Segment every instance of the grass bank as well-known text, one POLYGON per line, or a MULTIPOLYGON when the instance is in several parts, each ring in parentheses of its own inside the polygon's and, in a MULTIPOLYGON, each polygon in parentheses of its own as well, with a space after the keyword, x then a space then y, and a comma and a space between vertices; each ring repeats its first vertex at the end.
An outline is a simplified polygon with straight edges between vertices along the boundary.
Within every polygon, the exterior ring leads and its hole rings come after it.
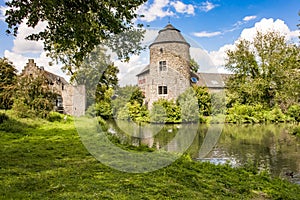
POLYGON ((102 164, 89 154, 83 145, 71 120, 56 122, 50 122, 39 119, 17 119, 10 116, 10 119, 6 120, 0 124, 0 199, 128 199, 296 199, 300 199, 300 186, 292 184, 281 179, 273 178, 266 174, 258 174, 250 168, 236 169, 226 166, 218 166, 211 164, 191 161, 188 156, 183 156, 168 167, 149 173, 133 174, 116 171, 102 164))

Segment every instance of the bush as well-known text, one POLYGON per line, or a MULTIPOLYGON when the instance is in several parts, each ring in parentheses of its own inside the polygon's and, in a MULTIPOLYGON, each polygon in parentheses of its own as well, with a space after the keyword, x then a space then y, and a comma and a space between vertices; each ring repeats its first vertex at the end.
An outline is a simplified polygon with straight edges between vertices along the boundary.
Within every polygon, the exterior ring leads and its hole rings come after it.
POLYGON ((183 122, 195 122, 199 121, 199 114, 198 99, 196 98, 196 94, 192 88, 191 88, 187 90, 178 97, 177 102, 179 104, 181 111, 181 118, 183 122))
POLYGON ((4 123, 3 122, 8 120, 10 118, 4 113, 0 113, 0 124, 4 123))
POLYGON ((112 117, 112 108, 110 103, 106 101, 100 101, 100 102, 95 104, 95 106, 96 116, 100 116, 104 119, 108 119, 112 117))
POLYGON ((47 115, 47 120, 51 122, 59 121, 57 122, 59 122, 63 120, 64 119, 66 119, 66 115, 61 114, 57 112, 50 112, 48 116, 47 115))
POLYGON ((284 122, 286 121, 286 117, 283 113, 279 107, 280 106, 275 106, 272 110, 266 113, 265 117, 267 121, 272 122, 278 123, 279 122, 284 122))
POLYGON ((99 124, 101 128, 101 131, 107 131, 108 130, 108 126, 106 122, 102 117, 98 116, 97 119, 99 124))
POLYGON ((24 103, 25 99, 26 98, 19 98, 14 100, 14 105, 13 103, 12 109, 16 115, 17 117, 24 118, 30 118, 35 116, 34 111, 30 109, 30 107, 24 103))
POLYGON ((290 132, 291 134, 296 136, 300 137, 300 125, 297 126, 293 128, 292 129, 290 132))
POLYGON ((289 107, 288 110, 287 115, 292 118, 296 120, 298 122, 300 122, 300 105, 293 105, 289 107))
POLYGON ((117 119, 124 120, 131 120, 137 122, 149 122, 149 112, 145 106, 136 101, 135 101, 131 103, 130 102, 125 105, 125 107, 121 108, 117 114, 117 119))
POLYGON ((153 103, 153 107, 151 110, 150 117, 150 121, 154 123, 179 123, 182 121, 181 118, 181 111, 180 107, 176 105, 173 101, 169 101, 164 99, 159 99, 159 100, 153 103))
POLYGON ((263 112, 263 106, 259 104, 255 105, 247 105, 235 104, 235 105, 227 110, 226 122, 231 123, 260 123, 265 121, 265 118, 263 112))
POLYGON ((85 113, 87 116, 91 117, 95 117, 96 115, 95 104, 93 104, 89 106, 85 113))

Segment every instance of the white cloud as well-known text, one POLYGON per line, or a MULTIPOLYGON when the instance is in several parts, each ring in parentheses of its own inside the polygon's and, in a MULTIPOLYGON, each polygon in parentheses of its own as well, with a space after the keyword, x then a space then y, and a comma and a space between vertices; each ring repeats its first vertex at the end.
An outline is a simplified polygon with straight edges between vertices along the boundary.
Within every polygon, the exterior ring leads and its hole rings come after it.
POLYGON ((59 75, 63 77, 67 80, 69 80, 69 77, 64 74, 61 70, 62 65, 55 65, 51 66, 48 64, 52 61, 51 58, 47 57, 45 51, 38 55, 40 56, 34 58, 17 53, 6 50, 4 53, 4 57, 8 58, 9 60, 13 62, 14 66, 15 66, 19 73, 21 73, 29 59, 34 59, 34 60, 38 67, 44 67, 44 69, 52 73, 59 75))
POLYGON ((27 36, 33 33, 37 33, 45 29, 46 25, 48 25, 44 22, 45 23, 39 23, 35 28, 31 28, 26 25, 26 21, 19 26, 18 33, 17 37, 14 39, 13 44, 14 42, 13 52, 22 54, 23 53, 39 53, 43 52, 43 42, 41 41, 30 41, 25 39, 27 36))
POLYGON ((199 32, 193 33, 194 36, 199 37, 214 37, 222 34, 222 33, 218 31, 219 32, 211 32, 201 31, 203 32, 199 32))
POLYGON ((253 20, 257 18, 257 16, 245 16, 243 19, 243 21, 249 21, 253 20))
POLYGON ((1 21, 5 21, 5 15, 7 9, 8 11, 8 7, 6 6, 0 6, 0 19, 1 21))
POLYGON ((180 1, 175 1, 177 2, 171 2, 171 5, 175 8, 176 12, 181 13, 186 13, 192 15, 196 14, 195 13, 195 7, 193 5, 189 4, 184 4, 184 3, 180 1))
MULTIPOLYGON (((241 32, 240 37, 236 42, 240 39, 245 39, 252 42, 256 35, 257 31, 259 31, 265 33, 269 31, 275 31, 280 33, 286 36, 288 40, 293 40, 298 41, 299 31, 294 31, 290 30, 288 26, 283 21, 279 19, 275 20, 271 18, 267 19, 263 18, 263 19, 255 24, 254 27, 245 29, 241 32)), ((232 50, 236 47, 235 46, 234 44, 227 44, 222 47, 217 51, 213 51, 209 52, 209 54, 214 64, 218 67, 222 67, 225 65, 226 53, 227 50, 232 50)))
POLYGON ((207 12, 213 9, 219 5, 215 4, 214 4, 208 1, 204 2, 202 2, 200 8, 202 11, 207 12))
POLYGON ((229 50, 233 50, 235 47, 235 45, 231 44, 226 44, 217 51, 213 51, 209 52, 210 57, 215 66, 220 67, 224 66, 225 65, 225 61, 227 56, 226 55, 226 51, 229 50))
POLYGON ((269 19, 264 18, 259 22, 255 23, 254 27, 246 29, 243 30, 241 34, 241 38, 251 41, 252 41, 258 31, 265 33, 271 31, 273 31, 281 33, 281 34, 286 36, 288 40, 294 39, 298 37, 299 32, 297 31, 291 31, 287 25, 286 26, 285 22, 279 19, 275 20, 271 18, 269 19))
POLYGON ((144 4, 138 9, 137 13, 141 15, 144 15, 144 17, 140 19, 140 20, 148 22, 151 22, 157 19, 158 18, 162 18, 168 16, 174 16, 175 14, 171 11, 168 9, 170 1, 171 0, 154 0, 153 4, 150 5, 149 3, 144 4))

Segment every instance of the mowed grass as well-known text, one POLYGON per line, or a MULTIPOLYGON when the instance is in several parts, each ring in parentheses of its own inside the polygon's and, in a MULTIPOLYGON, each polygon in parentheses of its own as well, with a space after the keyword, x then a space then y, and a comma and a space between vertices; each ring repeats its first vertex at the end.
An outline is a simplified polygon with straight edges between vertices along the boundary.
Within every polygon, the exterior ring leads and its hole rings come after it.
POLYGON ((72 120, 57 122, 50 122, 39 119, 14 119, 10 116, 10 121, 0 125, 0 199, 128 199, 300 199, 300 186, 272 177, 266 174, 257 174, 249 168, 235 169, 228 166, 218 166, 211 164, 191 161, 187 155, 183 156, 175 162, 169 166, 153 172, 136 174, 120 172, 104 165, 91 156, 81 142, 72 120))

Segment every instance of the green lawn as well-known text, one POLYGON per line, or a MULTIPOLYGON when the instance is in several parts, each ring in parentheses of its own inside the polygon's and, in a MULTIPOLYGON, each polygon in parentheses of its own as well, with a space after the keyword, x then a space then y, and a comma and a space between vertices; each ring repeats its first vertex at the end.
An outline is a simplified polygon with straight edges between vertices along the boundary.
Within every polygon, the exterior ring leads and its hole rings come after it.
POLYGON ((248 169, 234 169, 228 166, 217 166, 207 163, 200 163, 191 161, 188 156, 184 156, 168 167, 150 173, 132 174, 117 171, 106 166, 92 157, 82 144, 72 121, 62 122, 50 122, 39 119, 34 120, 28 119, 11 119, 0 124, 0 199, 119 199, 235 199, 300 199, 300 186, 278 179, 273 179, 265 174, 257 174, 248 169))

